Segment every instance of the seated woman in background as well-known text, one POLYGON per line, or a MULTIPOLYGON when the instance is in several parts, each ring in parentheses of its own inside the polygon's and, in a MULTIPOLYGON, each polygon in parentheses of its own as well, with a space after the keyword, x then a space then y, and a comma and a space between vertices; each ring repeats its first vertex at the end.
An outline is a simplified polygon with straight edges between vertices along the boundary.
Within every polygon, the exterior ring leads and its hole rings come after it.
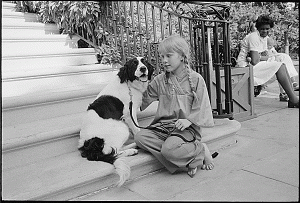
POLYGON ((257 30, 247 35, 241 43, 241 49, 238 58, 237 62, 238 66, 243 67, 247 66, 249 62, 247 60, 247 53, 250 52, 251 64, 253 65, 253 69, 254 85, 256 86, 265 84, 268 81, 275 75, 276 75, 278 81, 283 88, 287 94, 289 98, 288 103, 288 108, 299 108, 299 99, 296 95, 294 91, 290 77, 285 63, 276 61, 268 62, 269 57, 267 51, 267 37, 269 33, 270 29, 274 27, 274 21, 267 16, 263 15, 256 20, 255 26, 257 30))
MULTIPOLYGON (((285 63, 286 67, 292 82, 293 87, 295 91, 299 91, 299 86, 295 78, 298 74, 297 70, 295 68, 291 58, 288 54, 282 53, 278 53, 275 48, 275 46, 274 48, 275 42, 272 38, 268 37, 267 38, 267 49, 269 58, 268 58, 267 62, 278 61, 276 62, 281 62, 285 63)), ((280 101, 288 101, 288 97, 281 85, 279 84, 280 93, 279 95, 280 101)), ((269 81, 272 82, 274 81, 269 81)))

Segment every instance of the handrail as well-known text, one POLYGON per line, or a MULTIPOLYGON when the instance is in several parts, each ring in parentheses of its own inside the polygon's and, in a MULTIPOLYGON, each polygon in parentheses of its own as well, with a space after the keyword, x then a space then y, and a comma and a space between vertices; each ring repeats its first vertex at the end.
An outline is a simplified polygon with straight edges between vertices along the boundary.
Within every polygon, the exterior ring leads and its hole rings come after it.
MULTIPOLYGON (((232 118, 233 110, 231 83, 230 47, 229 26, 229 7, 218 3, 194 1, 170 2, 152 2, 146 1, 142 2, 112 1, 107 3, 106 9, 102 8, 99 22, 103 27, 103 32, 108 32, 111 38, 109 47, 117 50, 121 55, 121 60, 124 64, 128 57, 135 56, 145 56, 156 68, 155 75, 161 72, 161 63, 157 49, 158 43, 166 37, 173 34, 178 33, 188 41, 191 47, 192 59, 192 68, 203 76, 206 82, 210 98, 211 94, 215 94, 217 103, 214 117, 225 117, 232 118), (225 107, 224 109, 221 94, 221 86, 220 69, 224 69, 225 95, 225 107), (211 78, 214 72, 216 80, 216 93, 211 92, 212 85, 211 78), (223 49, 219 49, 220 43, 221 41, 223 49)), ((74 29, 75 34, 80 35, 80 38, 99 51, 102 44, 109 42, 105 39, 101 42, 95 38, 95 29, 91 37, 85 34, 89 28, 82 26, 74 29)))

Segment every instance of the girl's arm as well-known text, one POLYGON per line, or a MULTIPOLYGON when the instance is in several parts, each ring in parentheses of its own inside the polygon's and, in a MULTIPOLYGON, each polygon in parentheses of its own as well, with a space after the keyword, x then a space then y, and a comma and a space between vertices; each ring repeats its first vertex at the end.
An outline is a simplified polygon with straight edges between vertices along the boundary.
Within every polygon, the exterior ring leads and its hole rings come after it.
POLYGON ((193 91, 194 97, 191 109, 190 114, 187 119, 191 122, 197 126, 214 126, 214 124, 211 105, 210 104, 209 96, 207 90, 207 88, 205 82, 203 78, 199 73, 198 76, 192 79, 193 84, 195 85, 196 89, 197 90, 193 91))
POLYGON ((143 94, 142 103, 140 109, 142 111, 146 109, 153 101, 157 101, 158 99, 158 95, 157 91, 158 89, 158 85, 157 81, 153 79, 149 84, 146 91, 143 94))

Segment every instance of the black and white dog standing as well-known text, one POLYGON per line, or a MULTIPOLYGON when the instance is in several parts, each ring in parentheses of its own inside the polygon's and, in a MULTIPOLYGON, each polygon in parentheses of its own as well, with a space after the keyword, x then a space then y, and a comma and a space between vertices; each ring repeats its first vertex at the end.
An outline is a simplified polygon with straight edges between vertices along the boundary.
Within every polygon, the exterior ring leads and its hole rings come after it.
POLYGON ((120 179, 117 185, 120 186, 130 177, 130 168, 121 157, 137 154, 137 149, 135 149, 135 143, 125 146, 123 146, 130 136, 130 131, 134 135, 140 130, 134 124, 130 116, 129 105, 131 100, 133 104, 132 109, 132 116, 137 124, 137 112, 142 102, 142 94, 147 89, 148 83, 154 70, 153 66, 141 57, 136 57, 127 61, 125 64, 111 81, 98 95, 95 101, 89 105, 81 126, 80 137, 78 147, 82 157, 86 158, 91 161, 104 161, 113 164, 120 179))

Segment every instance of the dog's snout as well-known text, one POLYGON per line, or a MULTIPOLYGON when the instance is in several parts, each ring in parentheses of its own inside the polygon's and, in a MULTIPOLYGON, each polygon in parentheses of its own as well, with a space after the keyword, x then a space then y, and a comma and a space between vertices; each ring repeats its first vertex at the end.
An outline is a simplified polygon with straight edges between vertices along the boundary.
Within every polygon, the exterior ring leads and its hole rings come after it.
POLYGON ((142 73, 145 73, 147 69, 145 68, 147 67, 141 67, 140 70, 142 73))

